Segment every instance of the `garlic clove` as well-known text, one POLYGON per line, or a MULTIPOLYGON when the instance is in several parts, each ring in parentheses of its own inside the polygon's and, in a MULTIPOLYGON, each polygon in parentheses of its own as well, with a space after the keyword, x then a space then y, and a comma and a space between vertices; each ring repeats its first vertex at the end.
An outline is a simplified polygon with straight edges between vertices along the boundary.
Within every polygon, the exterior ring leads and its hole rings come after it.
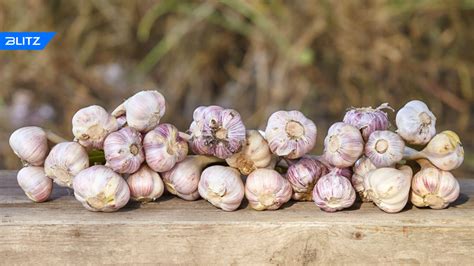
POLYGON ((230 167, 215 165, 207 168, 203 171, 199 182, 198 189, 200 196, 208 201, 215 206, 225 211, 235 211, 240 205, 244 196, 244 185, 240 175, 239 171, 230 167))
POLYGON ((351 182, 356 192, 359 193, 360 197, 361 197, 362 201, 366 202, 371 201, 367 198, 367 194, 365 190, 364 183, 364 179, 368 172, 369 172, 378 168, 371 162, 371 160, 367 157, 364 156, 355 162, 353 169, 353 174, 351 178, 351 182))
POLYGON ((313 201, 312 197, 313 189, 318 179, 322 176, 328 173, 328 168, 321 162, 315 159, 304 157, 297 162, 289 167, 285 176, 292 186, 293 192, 292 198, 295 200, 304 201, 313 201))
POLYGON ((42 128, 34 126, 30 126, 17 129, 11 135, 9 140, 9 144, 13 151, 22 161, 26 165, 39 166, 43 165, 45 159, 47 155, 48 151, 47 134, 42 128))
POLYGON ((371 161, 376 167, 383 167, 394 166, 398 161, 402 160, 405 146, 404 142, 399 135, 390 131, 374 131, 370 136, 365 146, 365 154, 371 161))
POLYGON ((354 108, 350 109, 345 115, 342 122, 352 125, 360 130, 364 141, 367 141, 372 132, 382 130, 387 130, 390 124, 387 114, 383 109, 388 109, 394 111, 388 104, 389 103, 385 103, 374 109, 372 107, 354 108))
POLYGON ((46 176, 44 171, 42 167, 28 166, 30 167, 25 167, 20 170, 17 175, 17 180, 19 185, 28 197, 30 199, 35 202, 43 202, 47 200, 50 196, 52 192, 52 186, 53 188, 52 180, 46 176))
POLYGON ((115 118, 106 112, 105 108, 95 105, 80 109, 80 110, 75 113, 72 119, 72 130, 76 141, 83 146, 89 149, 102 149, 105 138, 112 132, 116 131, 120 125, 115 118))
POLYGON ((108 135, 104 142, 104 152, 106 161, 106 165, 116 172, 121 173, 127 173, 131 174, 139 170, 141 164, 144 162, 145 158, 142 145, 142 135, 135 129, 128 126, 108 135))
POLYGON ((145 203, 148 202, 153 201, 161 197, 164 191, 164 185, 162 180, 159 174, 151 169, 147 165, 143 165, 138 171, 130 175, 127 179, 127 183, 129 187, 130 191, 130 196, 133 200, 145 203))
POLYGON ((169 171, 176 163, 185 159, 188 152, 188 145, 186 140, 181 137, 177 128, 170 124, 161 124, 146 134, 143 141, 143 145, 147 164, 155 171, 160 172, 164 172, 169 171))
POLYGON ((96 165, 81 171, 73 180, 73 186, 75 198, 87 209, 91 211, 113 212, 118 210, 126 205, 130 198, 130 191, 126 181, 118 174, 106 166, 96 165))
POLYGON ((89 159, 88 154, 84 147, 75 142, 64 142, 56 145, 52 148, 47 158, 46 157, 44 168, 46 175, 59 185, 65 187, 72 187, 74 177, 81 171, 89 167, 89 159))
POLYGON ((342 122, 337 122, 330 127, 327 135, 324 141, 324 157, 328 162, 330 164, 339 168, 344 168, 352 166, 363 153, 364 143, 362 136, 359 130, 353 126, 342 122))
POLYGON ((291 199, 292 191, 290 184, 287 180, 280 175, 277 171, 269 169, 257 169, 250 174, 247 178, 245 186, 245 195, 251 207, 256 210, 276 210, 291 199))
POLYGON ((417 100, 413 100, 409 102, 397 112, 396 118, 397 132, 408 144, 421 145, 427 144, 436 133, 436 118, 424 102, 417 100))
POLYGON ((329 212, 333 212, 347 208, 351 207, 355 201, 355 192, 352 186, 350 181, 345 177, 341 175, 337 169, 335 169, 320 178, 317 182, 312 192, 314 201, 317 206, 323 210, 329 212))
POLYGON ((271 151, 275 154, 290 159, 296 159, 301 157, 305 154, 312 150, 316 142, 317 128, 313 121, 304 116, 304 114, 298 111, 295 110, 291 111, 278 111, 274 113, 269 117, 265 131, 265 137, 268 142, 271 151))

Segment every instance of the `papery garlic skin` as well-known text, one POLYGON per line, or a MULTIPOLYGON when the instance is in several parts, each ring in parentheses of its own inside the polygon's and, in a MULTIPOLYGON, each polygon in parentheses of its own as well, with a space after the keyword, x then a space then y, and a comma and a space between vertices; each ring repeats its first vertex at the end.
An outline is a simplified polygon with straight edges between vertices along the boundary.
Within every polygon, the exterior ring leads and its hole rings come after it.
POLYGON ((364 152, 367 157, 370 158, 371 162, 378 168, 383 167, 393 166, 403 158, 405 143, 398 134, 388 131, 374 131, 370 136, 365 146, 364 152))
POLYGON ((308 158, 303 157, 297 162, 289 167, 285 176, 292 186, 293 192, 292 199, 300 201, 312 201, 313 189, 316 183, 320 177, 328 173, 328 168, 322 163, 316 159, 308 158))
POLYGON ((291 184, 276 171, 269 169, 255 169, 247 178, 245 185, 245 195, 251 207, 256 210, 276 210, 291 199, 292 191, 291 184))
POLYGON ((164 191, 164 185, 162 180, 159 174, 151 169, 145 164, 135 173, 130 175, 127 179, 127 183, 129 187, 130 191, 130 196, 133 200, 145 203, 148 202, 153 201, 161 197, 164 191))
POLYGON ((170 124, 161 124, 146 134, 143 141, 143 145, 147 164, 155 171, 160 172, 164 172, 169 171, 176 163, 185 159, 188 152, 188 145, 186 140, 181 137, 177 128, 170 124))
POLYGON ((397 132, 408 144, 423 145, 429 142, 436 133, 436 118, 424 102, 417 100, 413 100, 409 102, 397 112, 396 117, 397 132))
POLYGON ((118 174, 106 166, 96 165, 81 171, 73 180, 73 186, 75 198, 87 209, 91 211, 109 212, 113 212, 118 210, 126 205, 130 198, 130 191, 126 181, 118 174))
POLYGON ((327 135, 324 141, 324 156, 328 163, 339 168, 343 168, 352 166, 363 153, 364 147, 364 142, 361 134, 359 130, 353 126, 342 122, 337 122, 330 127, 327 135))
POLYGON ((379 208, 388 213, 393 213, 400 212, 405 207, 408 200, 413 172, 409 166, 403 166, 399 169, 391 168, 381 168, 368 172, 364 178, 364 187, 366 192, 367 198, 375 203, 379 208))
POLYGON ((459 183, 456 179, 450 172, 441 170, 438 169, 426 160, 420 160, 418 161, 422 168, 418 173, 414 175, 412 182, 411 201, 416 207, 429 207, 433 209, 442 209, 447 207, 459 197, 460 189, 459 183))
POLYGON ((345 115, 342 122, 352 125, 360 130, 364 141, 367 141, 372 132, 382 130, 387 130, 390 124, 388 118, 387 113, 382 110, 387 109, 394 110, 386 103, 385 103, 374 109, 372 107, 354 108, 350 109, 345 115))
POLYGON ((355 191, 352 186, 350 181, 345 177, 339 174, 338 170, 334 170, 321 177, 317 182, 313 190, 313 199, 316 205, 323 210, 329 212, 333 212, 347 208, 351 207, 355 201, 356 196, 355 191))
POLYGON ((17 156, 21 159, 24 165, 41 166, 43 164, 48 152, 48 148, 47 137, 46 132, 42 128, 34 126, 29 126, 27 127, 19 128, 12 133, 9 139, 9 144, 12 149, 17 156))
POLYGON ((245 127, 238 112, 232 109, 225 109, 219 106, 200 106, 193 112, 193 121, 190 126, 191 137, 190 142, 191 148, 196 154, 207 155, 211 155, 221 159, 226 159, 237 153, 241 150, 242 146, 245 141, 246 132, 245 127))
POLYGON ((75 142, 63 142, 54 146, 51 150, 45 161, 44 167, 46 175, 59 185, 65 187, 72 187, 73 183, 73 178, 81 171, 89 167, 89 159, 88 154, 84 147, 75 142))
POLYGON ((301 157, 313 149, 316 141, 317 132, 317 128, 314 122, 309 119, 301 112, 294 110, 292 111, 278 111, 274 113, 269 117, 265 131, 265 137, 268 142, 270 149, 274 154, 290 159, 296 159, 301 157))
POLYGON ((247 130, 246 135, 246 141, 242 147, 242 150, 239 152, 226 159, 227 164, 232 167, 236 168, 244 175, 249 175, 253 171, 259 168, 266 168, 271 164, 272 160, 272 154, 269 147, 267 142, 261 134, 256 130, 247 130))
POLYGON ((92 105, 81 109, 75 113, 72 119, 72 131, 76 141, 83 146, 89 149, 102 149, 104 140, 110 133, 115 131, 119 128, 119 124, 115 118, 109 114, 107 112, 104 108, 96 105, 92 105))
POLYGON ((35 202, 43 202, 47 200, 51 196, 53 184, 51 179, 46 176, 44 171, 42 167, 29 166, 23 168, 18 172, 17 176, 17 180, 19 185, 25 193, 29 199, 35 202))
POLYGON ((351 178, 351 182, 355 190, 359 195, 361 197, 362 201, 366 202, 371 201, 367 198, 367 194, 365 190, 364 183, 364 178, 367 174, 369 172, 373 170, 378 169, 377 168, 371 161, 368 157, 364 156, 357 160, 353 167, 353 174, 351 178))
POLYGON ((106 165, 116 172, 119 173, 127 173, 131 174, 139 170, 141 164, 145 161, 145 156, 142 145, 142 134, 137 130, 130 127, 126 127, 108 135, 104 142, 104 153, 106 161, 106 165))
POLYGON ((121 105, 115 109, 112 113, 113 116, 118 117, 125 114, 128 126, 136 129, 141 132, 145 133, 156 127, 166 111, 166 105, 164 96, 156 90, 151 90, 147 91, 141 91, 129 98, 121 105))
POLYGON ((198 189, 200 196, 208 201, 215 206, 225 211, 235 211, 240 205, 244 196, 244 185, 239 172, 234 168, 217 165, 215 166, 210 166, 203 171, 199 182, 198 189))

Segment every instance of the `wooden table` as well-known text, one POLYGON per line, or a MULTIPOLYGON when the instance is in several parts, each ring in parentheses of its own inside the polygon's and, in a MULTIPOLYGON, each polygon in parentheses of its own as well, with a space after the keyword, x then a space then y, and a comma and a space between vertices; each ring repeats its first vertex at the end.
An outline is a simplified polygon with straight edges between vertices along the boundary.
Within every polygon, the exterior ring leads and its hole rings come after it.
POLYGON ((87 263, 126 264, 134 263, 229 264, 296 264, 337 263, 391 263, 395 264, 446 263, 466 264, 474 261, 474 180, 461 180, 461 196, 451 208, 443 210, 419 209, 409 206, 403 212, 396 214, 386 214, 370 203, 358 204, 349 210, 333 213, 322 212, 312 203, 288 203, 282 210, 257 212, 250 209, 245 203, 237 212, 225 212, 215 208, 204 200, 188 202, 168 195, 156 202, 143 205, 131 204, 117 213, 96 213, 87 211, 74 198, 71 192, 63 188, 56 187, 51 201, 44 203, 32 203, 23 193, 16 183, 15 171, 0 171, 0 265, 21 264, 83 264, 87 263))

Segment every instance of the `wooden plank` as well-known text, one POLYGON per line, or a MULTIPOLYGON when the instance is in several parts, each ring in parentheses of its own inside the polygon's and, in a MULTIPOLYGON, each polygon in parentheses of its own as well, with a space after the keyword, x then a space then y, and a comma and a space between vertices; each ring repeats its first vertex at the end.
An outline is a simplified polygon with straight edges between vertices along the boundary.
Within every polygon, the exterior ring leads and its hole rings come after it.
POLYGON ((14 171, 0 171, 0 264, 53 264, 129 263, 236 264, 301 264, 332 263, 391 263, 395 264, 448 263, 472 263, 474 244, 474 180, 461 180, 461 195, 453 207, 443 210, 420 209, 410 206, 399 214, 386 214, 369 203, 357 204, 351 209, 335 213, 323 213, 312 203, 287 203, 282 210, 258 212, 252 210, 245 204, 236 212, 223 212, 202 200, 191 202, 181 200, 168 195, 156 202, 143 205, 132 204, 117 213, 94 213, 86 210, 73 198, 71 191, 56 186, 52 201, 40 204, 29 201, 16 184, 14 171))

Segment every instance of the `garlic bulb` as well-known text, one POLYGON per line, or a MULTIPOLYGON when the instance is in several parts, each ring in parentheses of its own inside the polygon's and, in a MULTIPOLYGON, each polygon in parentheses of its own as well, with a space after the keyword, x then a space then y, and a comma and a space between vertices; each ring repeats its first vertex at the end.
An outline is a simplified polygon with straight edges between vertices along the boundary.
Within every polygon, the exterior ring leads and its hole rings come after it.
POLYGON ((190 142, 192 150, 197 154, 210 155, 223 159, 229 158, 234 154, 240 151, 245 140, 245 127, 238 112, 232 109, 225 109, 219 106, 201 106, 194 111, 192 124, 190 126, 191 137, 190 142))
POLYGON ((321 162, 315 159, 304 157, 294 164, 290 165, 287 171, 286 176, 291 185, 293 189, 293 193, 292 197, 294 200, 307 201, 312 201, 312 192, 315 185, 318 179, 322 176, 328 173, 327 167, 321 162))
POLYGON ((371 162, 371 161, 368 157, 362 156, 361 158, 357 160, 353 167, 353 174, 351 178, 351 182, 355 190, 355 191, 359 193, 359 195, 364 202, 370 201, 367 197, 366 192, 364 186, 364 179, 368 172, 369 172, 378 168, 371 162))
POLYGON ((47 176, 60 186, 68 187, 72 187, 74 177, 81 171, 89 167, 89 157, 84 147, 75 142, 64 142, 58 144, 53 147, 45 161, 44 169, 47 176))
POLYGON ((424 102, 417 100, 412 100, 399 110, 396 116, 397 133, 409 144, 423 145, 429 142, 430 140, 436 133, 435 124, 436 126, 436 118, 424 102))
POLYGON ((398 134, 388 131, 374 131, 370 136, 365 146, 365 154, 371 161, 376 167, 384 167, 393 166, 403 158, 405 143, 398 134))
POLYGON ((205 156, 201 155, 190 155, 192 156, 187 156, 184 160, 178 163, 170 170, 166 172, 162 173, 163 181, 167 190, 172 194, 176 195, 181 198, 187 200, 195 200, 199 198, 198 185, 200 177, 204 168, 208 165, 212 163, 220 161, 219 159, 212 157, 205 156))
POLYGON ((282 205, 290 200, 292 194, 292 190, 289 182, 278 173, 277 171, 269 169, 255 169, 247 178, 245 186, 245 195, 251 207, 256 210, 275 210, 281 207, 282 205))
POLYGON ((130 191, 130 196, 133 200, 146 203, 147 202, 153 201, 161 197, 164 191, 164 185, 159 174, 155 172, 151 169, 145 164, 135 173, 130 175, 127 179, 127 183, 129 187, 130 191))
POLYGON ((137 172, 143 162, 144 162, 145 158, 142 145, 142 135, 135 129, 130 127, 126 127, 110 134, 104 141, 104 152, 106 161, 106 165, 116 172, 119 173, 132 173, 137 172))
POLYGON ((317 206, 323 210, 329 212, 333 212, 347 208, 352 206, 356 198, 355 193, 350 181, 345 177, 341 175, 337 169, 335 169, 323 176, 318 180, 312 192, 314 201, 317 206))
POLYGON ((146 133, 156 127, 165 113, 166 108, 165 103, 165 99, 162 94, 155 90, 148 91, 141 91, 129 98, 122 104, 115 109, 112 113, 113 116, 118 117, 125 114, 128 126, 137 129, 138 131, 146 133))
POLYGON ((30 199, 35 202, 43 202, 47 200, 50 196, 52 192, 52 186, 53 188, 52 180, 46 176, 44 171, 42 167, 28 166, 30 167, 25 167, 20 170, 17 175, 17 180, 19 185, 28 197, 30 199))
POLYGON ((116 131, 118 129, 119 125, 116 119, 112 116, 103 108, 97 105, 93 105, 82 109, 81 109, 75 113, 72 119, 72 131, 76 141, 77 141, 83 146, 90 149, 102 149, 104 141, 109 133, 116 131))
POLYGON ((34 126, 30 126, 17 129, 11 135, 9 141, 10 146, 14 152, 22 161, 26 165, 39 166, 43 165, 43 164, 48 152, 48 148, 47 137, 46 132, 42 128, 34 126))
POLYGON ((316 125, 301 112, 295 110, 291 111, 277 111, 270 116, 268 120, 265 132, 265 137, 268 142, 271 151, 276 155, 285 157, 289 159, 296 159, 311 151, 314 146, 316 141, 317 129, 316 125))
POLYGON ((184 160, 188 152, 188 145, 186 140, 181 137, 177 128, 170 124, 161 124, 146 134, 143 141, 143 145, 147 164, 155 171, 160 172, 164 172, 168 171, 178 162, 184 160))
POLYGON ((380 130, 387 130, 390 124, 388 118, 387 113, 382 110, 387 109, 394 110, 386 103, 385 103, 374 109, 372 107, 354 108, 350 109, 345 115, 342 122, 352 125, 360 130, 362 134, 364 141, 367 141, 372 132, 380 130))
POLYGON ((411 148, 406 147, 404 151, 404 159, 408 160, 427 159, 437 167, 442 170, 449 171, 458 168, 462 163, 464 159, 464 150, 461 142, 458 135, 455 132, 447 130, 442 132, 438 134, 434 137, 432 139, 422 151, 417 151, 411 148))
POLYGON ((239 152, 226 159, 227 164, 232 167, 237 168, 243 175, 247 175, 256 169, 260 168, 264 168, 268 167, 271 163, 272 159, 272 154, 270 150, 267 142, 260 133, 256 130, 247 130, 246 135, 246 141, 242 147, 242 150, 239 152))
POLYGON ((198 189, 200 196, 208 201, 215 206, 225 211, 235 211, 240 205, 244 196, 244 185, 239 172, 234 168, 216 165, 207 168, 203 171, 199 182, 198 189))
POLYGON ((330 127, 327 135, 324 141, 324 158, 332 165, 341 168, 352 166, 358 158, 362 155, 364 147, 364 142, 361 134, 359 130, 353 126, 342 122, 337 122, 330 127))
POLYGON ((409 166, 403 166, 399 169, 391 168, 381 168, 371 171, 364 176, 364 187, 366 192, 367 198, 375 203, 382 210, 389 213, 395 213, 401 211, 405 206, 408 200, 409 196, 412 175, 413 173, 409 166))
POLYGON ((129 200, 130 196, 130 191, 126 181, 118 174, 106 166, 96 165, 81 171, 73 180, 73 186, 75 198, 87 209, 91 211, 111 212, 116 211, 125 206, 129 200))
POLYGON ((433 209, 442 209, 448 207, 449 204, 453 202, 459 197, 460 189, 459 183, 453 175, 449 172, 438 169, 426 160, 423 159, 418 161, 422 168, 412 179, 411 202, 418 207, 429 207, 433 209))

